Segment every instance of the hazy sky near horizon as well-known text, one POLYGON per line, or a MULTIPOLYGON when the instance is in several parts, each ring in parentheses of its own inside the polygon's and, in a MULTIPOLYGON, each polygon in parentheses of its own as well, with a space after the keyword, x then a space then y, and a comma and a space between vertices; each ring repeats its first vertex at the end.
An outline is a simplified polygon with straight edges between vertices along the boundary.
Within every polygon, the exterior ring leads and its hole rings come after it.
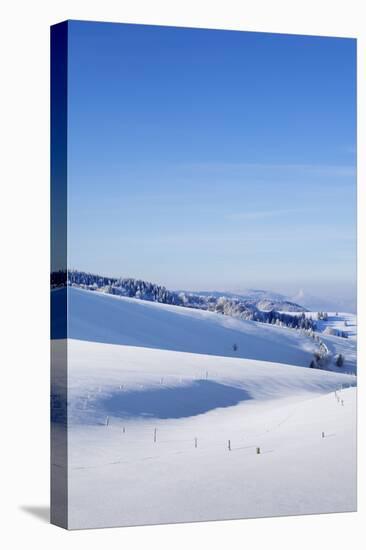
POLYGON ((249 287, 260 287, 290 293, 302 288, 312 294, 325 291, 336 294, 354 292, 356 265, 356 71, 356 41, 347 39, 79 22, 70 22, 69 27, 69 113, 68 140, 69 267, 110 275, 143 278, 174 288, 236 290, 249 287))

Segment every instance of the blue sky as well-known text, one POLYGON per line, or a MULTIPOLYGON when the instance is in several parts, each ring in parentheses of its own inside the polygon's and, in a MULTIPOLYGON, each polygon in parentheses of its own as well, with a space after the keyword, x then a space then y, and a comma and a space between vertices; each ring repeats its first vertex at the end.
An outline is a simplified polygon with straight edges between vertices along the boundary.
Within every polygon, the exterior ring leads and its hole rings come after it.
POLYGON ((171 288, 237 290, 250 287, 271 289, 291 294, 302 288, 308 293, 354 294, 356 250, 355 86, 356 42, 351 39, 328 38, 99 23, 71 22, 69 26, 69 266, 109 275, 137 277, 164 284, 171 288))

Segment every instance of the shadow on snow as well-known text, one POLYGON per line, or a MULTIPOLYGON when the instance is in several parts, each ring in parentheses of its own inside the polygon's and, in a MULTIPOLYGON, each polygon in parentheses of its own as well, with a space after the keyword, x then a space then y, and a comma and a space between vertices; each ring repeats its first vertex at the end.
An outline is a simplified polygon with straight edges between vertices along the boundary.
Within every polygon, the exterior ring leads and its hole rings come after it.
POLYGON ((216 408, 233 406, 242 401, 251 399, 249 393, 244 390, 206 380, 194 381, 192 385, 179 387, 154 389, 143 391, 117 392, 101 399, 98 404, 107 415, 118 417, 138 416, 153 417, 163 419, 189 417, 205 413, 216 408))

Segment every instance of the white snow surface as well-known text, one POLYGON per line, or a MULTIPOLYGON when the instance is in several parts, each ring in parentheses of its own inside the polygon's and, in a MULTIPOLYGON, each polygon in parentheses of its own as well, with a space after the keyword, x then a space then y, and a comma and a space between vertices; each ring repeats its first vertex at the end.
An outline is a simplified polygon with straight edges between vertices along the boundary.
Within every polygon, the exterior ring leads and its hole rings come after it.
MULTIPOLYGON (((237 357, 276 362, 308 367, 317 348, 316 342, 294 329, 238 319, 212 312, 110 295, 71 287, 68 291, 69 325, 69 336, 74 339, 116 344, 180 351, 210 355, 237 357), (233 349, 234 343, 238 349, 233 349)), ((356 373, 356 316, 345 313, 330 313, 328 321, 318 321, 322 339, 326 344, 330 353, 330 359, 327 368, 341 372, 356 373), (348 332, 349 339, 323 334, 326 325, 348 332), (341 352, 346 359, 343 368, 334 367, 334 357, 341 352), (346 320, 348 327, 343 326, 346 320)), ((316 311, 305 314, 316 319, 316 311)))
POLYGON ((204 354, 247 358, 271 361, 302 366, 309 366, 313 353, 316 348, 314 342, 300 334, 295 330, 256 322, 237 319, 212 312, 139 300, 132 298, 121 297, 70 287, 68 301, 69 313, 69 334, 71 338, 96 342, 127 345, 204 354), (235 343, 238 350, 232 349, 235 343))
MULTIPOLYGON (((144 524, 343 511, 355 510, 356 505, 356 413, 355 376, 270 362, 247 359, 72 340, 68 340, 69 396, 69 528, 80 528, 144 524)), ((56 375, 58 353, 62 362, 64 340, 53 341, 56 375)), ((58 392, 57 377, 53 392, 58 392)))

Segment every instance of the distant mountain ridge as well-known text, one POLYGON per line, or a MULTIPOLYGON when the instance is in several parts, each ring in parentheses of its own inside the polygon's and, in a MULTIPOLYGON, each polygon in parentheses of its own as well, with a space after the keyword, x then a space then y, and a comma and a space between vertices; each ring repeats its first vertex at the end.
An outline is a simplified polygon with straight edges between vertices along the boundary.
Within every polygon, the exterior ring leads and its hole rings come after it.
POLYGON ((192 295, 199 296, 213 297, 218 298, 223 297, 239 301, 245 304, 249 307, 253 306, 262 311, 272 311, 272 310, 288 312, 304 312, 308 311, 305 307, 281 294, 270 291, 259 289, 250 289, 238 292, 214 291, 176 291, 179 292, 184 292, 192 295))
POLYGON ((355 291, 353 297, 351 293, 345 296, 338 295, 332 298, 328 298, 325 296, 315 296, 308 293, 301 288, 296 295, 289 299, 301 305, 308 310, 313 311, 324 311, 333 312, 339 311, 356 313, 357 309, 357 295, 355 291))

